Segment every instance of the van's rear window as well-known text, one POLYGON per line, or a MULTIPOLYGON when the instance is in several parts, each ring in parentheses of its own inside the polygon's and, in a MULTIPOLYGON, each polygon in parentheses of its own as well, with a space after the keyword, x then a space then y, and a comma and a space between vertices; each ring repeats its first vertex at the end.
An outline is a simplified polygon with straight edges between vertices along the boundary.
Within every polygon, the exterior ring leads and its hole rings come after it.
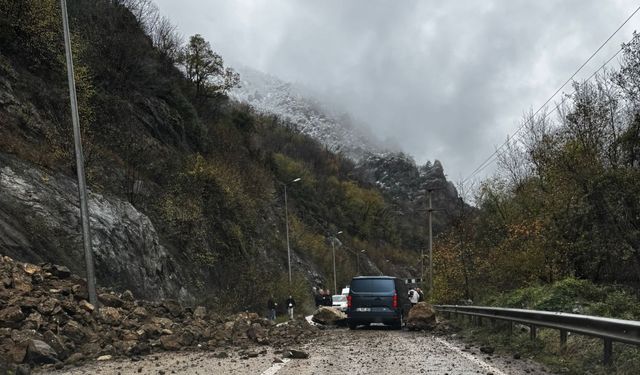
POLYGON ((394 281, 391 279, 375 279, 356 279, 352 280, 351 286, 351 291, 358 293, 380 293, 393 292, 395 288, 394 281))

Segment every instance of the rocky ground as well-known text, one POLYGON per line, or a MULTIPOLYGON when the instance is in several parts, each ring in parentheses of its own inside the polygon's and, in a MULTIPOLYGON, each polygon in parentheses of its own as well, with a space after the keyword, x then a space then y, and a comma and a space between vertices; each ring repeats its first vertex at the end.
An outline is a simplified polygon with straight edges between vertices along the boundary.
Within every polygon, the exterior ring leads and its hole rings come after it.
POLYGON ((131 292, 117 293, 99 289, 100 309, 89 304, 85 280, 74 275, 65 267, 49 264, 34 265, 15 261, 6 256, 0 258, 0 373, 29 373, 33 367, 49 371, 87 362, 103 362, 121 358, 137 361, 143 356, 148 359, 154 353, 199 350, 230 352, 249 358, 265 353, 264 349, 276 350, 302 344, 319 331, 302 319, 278 325, 253 313, 242 313, 230 316, 222 316, 209 312, 204 307, 188 308, 173 300, 158 302, 136 300, 131 292))
POLYGON ((491 374, 495 375, 550 374, 545 368, 527 359, 515 359, 511 356, 488 353, 488 349, 465 344, 450 335, 438 336, 430 332, 418 331, 398 331, 379 326, 351 330, 344 328, 332 328, 324 330, 301 348, 308 354, 308 358, 289 358, 286 352, 265 347, 257 351, 253 349, 230 350, 218 349, 211 351, 160 353, 133 359, 122 359, 104 362, 96 362, 79 367, 70 367, 53 373, 61 375, 99 374, 204 374, 218 375, 229 374, 240 375, 259 374, 263 375, 386 374, 491 374))

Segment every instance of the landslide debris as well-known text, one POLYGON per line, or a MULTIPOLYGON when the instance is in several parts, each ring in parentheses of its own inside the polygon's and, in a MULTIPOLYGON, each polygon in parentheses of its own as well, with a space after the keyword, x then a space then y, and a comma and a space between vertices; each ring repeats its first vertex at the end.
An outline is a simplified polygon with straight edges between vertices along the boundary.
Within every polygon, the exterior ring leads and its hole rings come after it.
POLYGON ((305 342, 318 331, 304 320, 296 320, 278 324, 250 312, 222 316, 199 306, 195 308, 185 307, 173 300, 153 301, 136 300, 131 292, 117 293, 103 289, 98 290, 99 308, 89 303, 85 280, 71 273, 66 267, 50 264, 37 265, 18 262, 6 256, 0 256, 0 372, 24 373, 34 366, 53 366, 57 368, 94 360, 106 360, 119 357, 134 357, 162 351, 194 350, 247 348, 260 345, 270 345, 276 348, 285 348, 305 342))

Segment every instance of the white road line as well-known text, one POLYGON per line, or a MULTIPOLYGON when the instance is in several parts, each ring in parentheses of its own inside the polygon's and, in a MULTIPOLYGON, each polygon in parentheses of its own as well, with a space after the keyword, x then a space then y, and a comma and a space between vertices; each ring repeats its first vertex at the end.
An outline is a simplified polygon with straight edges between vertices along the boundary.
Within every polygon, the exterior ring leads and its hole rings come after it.
POLYGON ((268 369, 261 373, 261 375, 274 375, 291 360, 288 358, 283 358, 281 363, 275 363, 268 369))
POLYGON ((502 371, 479 359, 475 357, 469 353, 463 351, 457 347, 444 340, 440 338, 436 338, 437 341, 453 351, 469 360, 483 368, 491 372, 495 375, 508 375, 502 371))

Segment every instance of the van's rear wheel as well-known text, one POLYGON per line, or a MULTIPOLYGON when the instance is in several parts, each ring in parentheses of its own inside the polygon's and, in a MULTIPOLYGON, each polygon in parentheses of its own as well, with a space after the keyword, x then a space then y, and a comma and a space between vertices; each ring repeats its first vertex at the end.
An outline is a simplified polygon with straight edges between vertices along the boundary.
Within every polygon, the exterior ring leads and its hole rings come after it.
POLYGON ((394 328, 398 330, 402 330, 403 326, 403 316, 404 315, 400 314, 400 318, 399 322, 394 325, 394 328))
POLYGON ((355 330, 357 328, 357 324, 354 322, 348 322, 348 326, 350 330, 355 330))

